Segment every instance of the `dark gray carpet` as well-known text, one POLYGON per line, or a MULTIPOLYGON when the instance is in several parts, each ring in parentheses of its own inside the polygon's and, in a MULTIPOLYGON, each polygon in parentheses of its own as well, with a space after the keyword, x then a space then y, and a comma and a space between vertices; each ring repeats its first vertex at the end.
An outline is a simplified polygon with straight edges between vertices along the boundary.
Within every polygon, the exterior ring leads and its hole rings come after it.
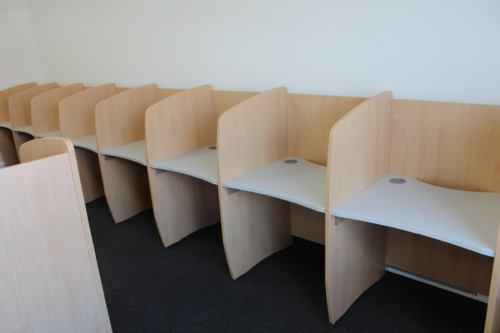
POLYGON ((114 332, 369 332, 454 332, 482 332, 486 314, 486 304, 389 273, 362 295, 341 319, 333 326, 328 321, 324 276, 324 247, 295 237, 294 244, 264 260, 236 281, 231 280, 224 252, 220 224, 199 231, 168 248, 163 247, 157 231, 152 211, 147 211, 117 225, 113 221, 104 197, 86 205, 107 305, 114 332))

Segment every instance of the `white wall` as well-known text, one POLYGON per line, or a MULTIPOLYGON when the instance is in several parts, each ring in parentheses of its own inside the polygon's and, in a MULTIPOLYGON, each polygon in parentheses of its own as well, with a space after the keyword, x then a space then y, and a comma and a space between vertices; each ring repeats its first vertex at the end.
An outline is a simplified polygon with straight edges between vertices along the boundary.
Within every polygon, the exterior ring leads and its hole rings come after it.
MULTIPOLYGON (((30 17, 26 0, 0 0, 0 90, 2 90, 16 85, 35 81, 42 84, 42 78, 34 38, 30 17)), ((0 166, 4 165, 0 154, 0 166)))
POLYGON ((187 88, 209 83, 216 89, 229 90, 263 91, 283 84, 293 93, 327 94, 353 96, 370 96, 385 90, 393 90, 395 98, 500 104, 500 0, 494 0, 247 0, 44 0, 28 0, 33 25, 45 82, 56 81, 61 84, 81 82, 91 86, 111 82, 131 87, 154 82, 165 88, 187 88))

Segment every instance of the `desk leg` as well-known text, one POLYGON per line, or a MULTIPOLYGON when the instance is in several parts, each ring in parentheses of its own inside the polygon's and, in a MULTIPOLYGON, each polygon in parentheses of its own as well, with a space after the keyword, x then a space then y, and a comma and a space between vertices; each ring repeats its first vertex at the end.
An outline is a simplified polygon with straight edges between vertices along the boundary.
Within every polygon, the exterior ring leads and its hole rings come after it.
POLYGON ((12 131, 13 136, 17 153, 18 158, 20 161, 20 155, 19 150, 20 152, 20 146, 25 143, 34 139, 34 136, 31 135, 26 133, 20 132, 12 131))
POLYGON ((329 319, 331 323, 335 323, 348 309, 362 293, 381 278, 385 272, 386 227, 354 220, 346 220, 335 226, 335 217, 327 215, 326 220, 326 284, 329 319))
POLYGON ((152 204, 147 171, 146 167, 132 161, 120 158, 109 157, 99 154, 99 159, 106 198, 115 223, 119 223, 145 210, 152 208, 152 204))
POLYGON ((80 177, 85 203, 88 203, 104 195, 103 183, 97 154, 84 148, 74 147, 75 151, 80 177))
POLYGON ((226 187, 219 186, 219 194, 221 210, 224 245, 227 259, 232 279, 236 279, 248 271, 259 262, 270 255, 283 249, 292 244, 290 213, 290 203, 282 200, 267 196, 244 191, 228 191, 226 187))
POLYGON ((217 186, 200 179, 179 173, 149 168, 149 175, 152 199, 156 223, 163 243, 165 247, 172 245, 188 235, 200 229, 220 222, 220 216, 218 192, 217 186))
POLYGON ((7 128, 0 127, 0 151, 2 155, 6 167, 14 165, 19 164, 19 160, 18 155, 16 149, 16 145, 14 141, 13 134, 11 130, 7 128))

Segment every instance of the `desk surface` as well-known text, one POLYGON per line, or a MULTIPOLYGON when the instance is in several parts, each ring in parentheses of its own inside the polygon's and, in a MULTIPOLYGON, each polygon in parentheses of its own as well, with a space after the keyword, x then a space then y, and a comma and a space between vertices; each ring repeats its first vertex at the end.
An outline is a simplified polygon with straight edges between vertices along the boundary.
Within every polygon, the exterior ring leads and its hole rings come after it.
POLYGON ((107 149, 99 152, 101 153, 99 154, 118 157, 134 161, 135 162, 147 166, 146 148, 145 144, 145 140, 141 140, 139 141, 120 146, 107 149))
POLYGON ((37 138, 54 137, 61 137, 61 135, 60 130, 55 130, 53 131, 47 132, 39 134, 36 135, 37 138))
POLYGON ((216 147, 216 145, 205 147, 200 149, 176 156, 150 164, 152 168, 172 171, 192 176, 206 181, 216 185, 218 184, 217 167, 217 149, 208 149, 211 147, 216 147))
POLYGON ((489 256, 494 256, 499 223, 500 209, 500 193, 459 191, 440 187, 427 184, 412 178, 388 175, 377 182, 336 207, 330 211, 331 215, 363 221, 395 228, 422 235, 459 246, 478 253, 489 256), (393 178, 399 178, 407 181, 403 184, 393 184, 389 180, 393 178))
POLYGON ((20 127, 12 130, 14 131, 21 132, 33 135, 34 136, 33 128, 32 125, 28 125, 30 126, 20 127))
POLYGON ((0 127, 2 127, 7 128, 12 130, 11 122, 9 121, 7 122, 0 123, 0 127))
POLYGON ((83 138, 73 139, 71 140, 74 146, 87 149, 97 153, 97 146, 96 135, 90 135, 92 136, 81 137, 83 138))
POLYGON ((325 212, 326 182, 326 167, 318 165, 302 159, 288 157, 223 182, 222 186, 229 188, 252 192, 267 195, 298 204, 316 211, 325 212), (288 160, 294 160, 298 162, 294 164, 288 164, 284 162, 288 160))

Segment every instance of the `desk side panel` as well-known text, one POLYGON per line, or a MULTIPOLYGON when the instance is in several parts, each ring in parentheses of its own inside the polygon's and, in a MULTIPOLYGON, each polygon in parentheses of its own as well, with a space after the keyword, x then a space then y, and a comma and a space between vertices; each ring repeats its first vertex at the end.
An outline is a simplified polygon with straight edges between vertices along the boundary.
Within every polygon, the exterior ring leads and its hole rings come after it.
POLYGON ((6 167, 14 165, 19 164, 19 158, 17 152, 12 130, 8 129, 9 128, 0 127, 0 152, 5 163, 6 167))
POLYGON ((26 126, 32 125, 31 102, 32 99, 37 96, 58 87, 58 83, 50 83, 44 85, 36 86, 22 91, 12 95, 9 99, 9 107, 10 119, 13 129, 26 126))
POLYGON ((60 101, 67 97, 84 90, 83 82, 70 85, 57 88, 34 97, 31 101, 31 107, 33 130, 35 135, 60 129, 59 114, 59 105, 60 101))
POLYGON ((59 104, 59 113, 61 136, 66 138, 73 139, 89 136, 95 134, 95 110, 98 103, 112 96, 117 94, 116 84, 112 83, 91 88, 75 94, 64 99, 59 104))
POLYGON ((33 82, 32 83, 28 83, 16 86, 0 91, 0 123, 10 121, 9 106, 9 100, 10 96, 21 91, 37 86, 37 83, 33 82))

